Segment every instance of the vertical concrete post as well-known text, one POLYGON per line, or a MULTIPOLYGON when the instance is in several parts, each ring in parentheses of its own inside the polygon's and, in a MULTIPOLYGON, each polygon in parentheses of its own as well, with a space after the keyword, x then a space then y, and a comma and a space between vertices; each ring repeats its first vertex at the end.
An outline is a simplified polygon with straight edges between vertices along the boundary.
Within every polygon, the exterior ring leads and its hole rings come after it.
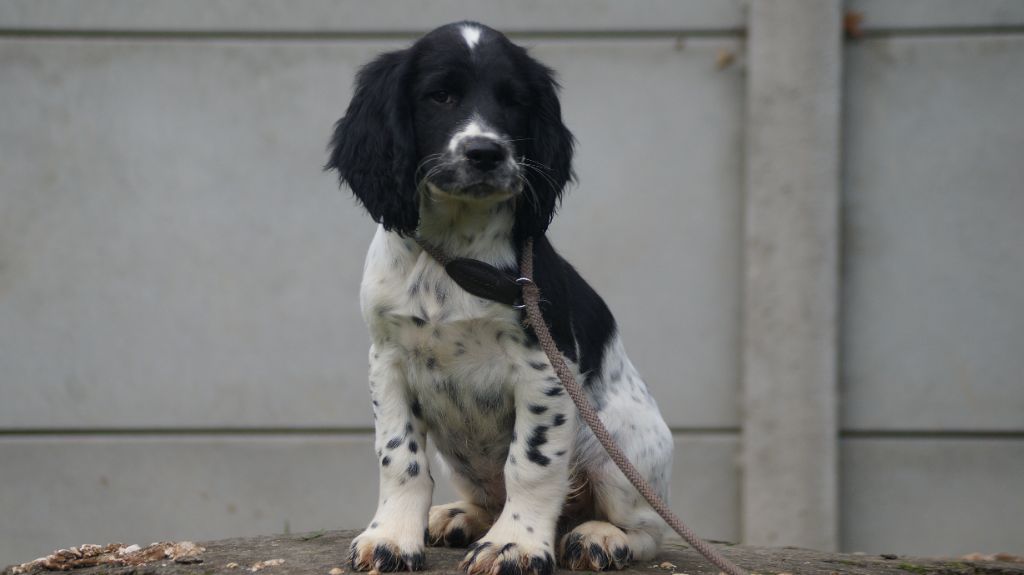
POLYGON ((749 5, 744 268, 742 518, 744 543, 761 545, 792 545, 831 551, 837 547, 837 342, 839 157, 841 46, 841 0, 752 0, 749 5))

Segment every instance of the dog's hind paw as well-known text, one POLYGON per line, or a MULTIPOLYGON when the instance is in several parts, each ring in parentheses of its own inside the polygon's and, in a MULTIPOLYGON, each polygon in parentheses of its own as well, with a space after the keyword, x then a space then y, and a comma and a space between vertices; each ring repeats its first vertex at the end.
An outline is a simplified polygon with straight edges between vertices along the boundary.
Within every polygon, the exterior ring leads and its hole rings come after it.
POLYGON ((455 502, 447 504, 435 506, 430 509, 428 527, 429 544, 434 546, 465 547, 485 534, 493 522, 492 518, 482 507, 466 502, 455 502))
POLYGON ((625 568, 633 558, 633 553, 629 546, 627 535, 619 528, 609 523, 601 521, 588 521, 578 526, 562 538, 560 549, 561 564, 572 570, 602 571, 625 568))

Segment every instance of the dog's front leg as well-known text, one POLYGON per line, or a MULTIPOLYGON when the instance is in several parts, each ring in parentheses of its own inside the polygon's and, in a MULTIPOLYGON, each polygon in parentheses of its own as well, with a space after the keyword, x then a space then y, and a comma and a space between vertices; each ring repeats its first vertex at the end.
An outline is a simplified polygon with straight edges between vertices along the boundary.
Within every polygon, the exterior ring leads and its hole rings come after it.
POLYGON ((426 454, 426 430, 417 407, 410 395, 402 366, 398 361, 399 354, 372 346, 370 352, 370 387, 375 419, 375 446, 379 470, 379 496, 377 510, 369 526, 352 542, 350 560, 353 568, 359 570, 393 571, 422 569, 425 561, 425 535, 434 482, 430 474, 426 454))
POLYGON ((514 434, 504 470, 507 498, 500 516, 484 537, 472 546, 461 565, 472 575, 495 575, 506 573, 549 575, 554 569, 554 549, 556 524, 562 510, 569 484, 568 466, 576 433, 576 412, 543 354, 538 350, 524 361, 519 372, 525 376, 515 384, 516 421, 514 434))

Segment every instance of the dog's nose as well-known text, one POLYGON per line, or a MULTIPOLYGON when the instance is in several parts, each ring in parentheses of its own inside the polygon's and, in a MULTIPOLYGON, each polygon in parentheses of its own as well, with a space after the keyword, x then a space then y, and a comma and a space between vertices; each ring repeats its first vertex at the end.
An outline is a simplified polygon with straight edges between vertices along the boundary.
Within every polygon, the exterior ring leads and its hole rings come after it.
POLYGON ((498 142, 489 138, 473 138, 466 141, 464 147, 464 155, 472 166, 482 171, 489 171, 494 169, 500 163, 506 159, 506 149, 498 142))

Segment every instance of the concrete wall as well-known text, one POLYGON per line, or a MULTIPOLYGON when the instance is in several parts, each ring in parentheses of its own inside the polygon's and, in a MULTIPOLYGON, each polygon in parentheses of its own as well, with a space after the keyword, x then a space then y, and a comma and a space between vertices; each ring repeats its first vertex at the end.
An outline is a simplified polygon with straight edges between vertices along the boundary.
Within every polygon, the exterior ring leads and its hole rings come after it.
MULTIPOLYGON (((632 353, 677 436, 672 504, 700 534, 732 540, 741 535, 741 396, 746 68, 746 15, 740 1, 529 2, 529 9, 507 3, 435 1, 413 12, 402 2, 252 1, 11 0, 0 5, 0 465, 0 564, 30 558, 62 545, 119 540, 133 542, 359 526, 370 514, 376 491, 365 375, 366 336, 356 302, 361 262, 373 225, 321 167, 331 124, 344 111, 356 66, 440 23, 472 17, 508 31, 561 73, 566 120, 579 139, 579 180, 551 231, 555 243, 610 302, 632 353)), ((1022 550, 1024 431, 1022 256, 1021 152, 1024 129, 1014 105, 1024 97, 1024 8, 1013 2, 946 3, 859 1, 847 7, 865 12, 865 38, 846 44, 844 55, 840 328, 839 545, 848 550, 953 553, 975 550, 1022 550)))

